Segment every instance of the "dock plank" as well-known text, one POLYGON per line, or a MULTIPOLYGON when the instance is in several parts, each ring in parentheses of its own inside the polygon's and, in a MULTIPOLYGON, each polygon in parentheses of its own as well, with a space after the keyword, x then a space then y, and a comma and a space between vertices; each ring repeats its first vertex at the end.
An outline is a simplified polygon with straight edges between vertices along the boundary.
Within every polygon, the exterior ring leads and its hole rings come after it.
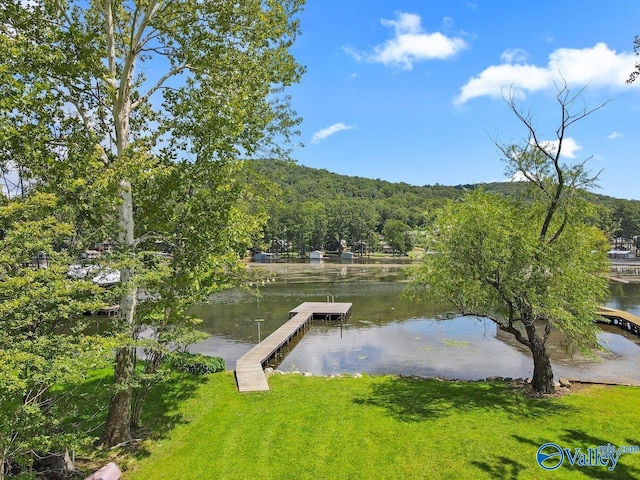
POLYGON ((289 313, 289 320, 239 359, 236 363, 236 379, 239 392, 268 391, 269 387, 264 373, 263 366, 277 351, 299 332, 315 317, 328 317, 343 320, 350 314, 352 303, 304 302, 289 313))
POLYGON ((259 364, 248 362, 236 364, 236 377, 238 385, 238 392, 268 391, 269 387, 261 364, 259 364))

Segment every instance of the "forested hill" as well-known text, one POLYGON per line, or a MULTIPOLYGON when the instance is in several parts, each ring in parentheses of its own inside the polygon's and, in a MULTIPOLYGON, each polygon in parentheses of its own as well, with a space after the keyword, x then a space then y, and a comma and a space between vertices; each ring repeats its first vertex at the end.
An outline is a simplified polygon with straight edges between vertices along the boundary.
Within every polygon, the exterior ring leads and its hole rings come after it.
MULTIPOLYGON (((288 203, 299 203, 313 201, 329 202, 339 200, 365 200, 373 202, 384 210, 396 211, 396 216, 407 220, 423 216, 425 211, 444 204, 446 200, 458 197, 467 190, 480 187, 478 185, 438 186, 414 186, 403 182, 395 183, 383 180, 342 175, 323 169, 315 169, 290 162, 275 160, 261 161, 253 161, 255 172, 276 183, 281 189, 281 200, 288 203)), ((508 194, 518 190, 517 184, 502 183, 484 184, 488 190, 504 192, 508 194)), ((411 220, 408 224, 415 224, 411 220)))
POLYGON ((366 178, 357 176, 353 177, 330 172, 325 169, 316 169, 289 162, 275 160, 273 161, 254 161, 256 171, 269 178, 285 189, 285 193, 289 199, 298 201, 315 200, 330 200, 338 197, 367 199, 371 200, 395 198, 419 199, 424 200, 435 198, 454 198, 466 189, 476 187, 475 185, 443 186, 413 186, 403 182, 394 183, 383 180, 366 178))
MULTIPOLYGON (((437 185, 415 186, 404 183, 394 183, 378 179, 346 176, 289 162, 274 160, 258 160, 252 162, 253 168, 258 175, 274 182, 280 187, 281 194, 278 205, 272 207, 272 223, 284 222, 288 211, 296 211, 300 214, 303 210, 322 209, 330 218, 332 211, 339 210, 345 213, 345 205, 357 206, 364 216, 376 216, 376 230, 380 232, 386 220, 391 219, 399 220, 412 228, 418 228, 428 223, 434 211, 448 200, 455 198, 467 191, 480 187, 509 196, 514 196, 522 193, 524 184, 516 182, 503 182, 449 186, 437 185)), ((628 236, 640 234, 640 201, 623 200, 592 193, 593 202, 607 207, 607 220, 608 230, 618 230, 607 233, 628 236)))

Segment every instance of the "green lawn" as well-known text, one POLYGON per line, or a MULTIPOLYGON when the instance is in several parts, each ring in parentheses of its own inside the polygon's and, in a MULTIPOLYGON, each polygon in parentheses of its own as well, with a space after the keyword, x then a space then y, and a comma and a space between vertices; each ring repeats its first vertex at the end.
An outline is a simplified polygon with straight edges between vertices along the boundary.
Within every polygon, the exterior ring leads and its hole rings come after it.
POLYGON ((422 478, 437 479, 640 478, 640 454, 623 454, 612 473, 604 467, 570 467, 566 461, 558 470, 547 472, 536 464, 536 451, 542 443, 554 442, 564 447, 585 449, 605 444, 640 445, 640 388, 591 386, 561 398, 531 399, 501 383, 459 383, 396 377, 330 378, 293 376, 272 376, 269 380, 272 391, 252 394, 237 394, 232 372, 210 376, 201 382, 186 379, 164 387, 150 398, 147 410, 147 428, 160 434, 144 441, 131 457, 119 459, 127 470, 123 479, 343 479, 422 478))

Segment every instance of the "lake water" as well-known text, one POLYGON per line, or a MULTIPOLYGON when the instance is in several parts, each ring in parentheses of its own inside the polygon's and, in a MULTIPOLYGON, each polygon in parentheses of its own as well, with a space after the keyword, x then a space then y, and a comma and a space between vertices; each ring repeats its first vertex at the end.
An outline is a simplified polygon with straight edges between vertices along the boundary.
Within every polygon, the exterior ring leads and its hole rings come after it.
MULTIPOLYGON (((314 321, 311 328, 277 366, 282 371, 307 371, 317 375, 358 372, 434 376, 474 380, 492 376, 523 378, 532 376, 533 365, 529 351, 489 321, 471 317, 440 318, 444 309, 434 305, 415 303, 400 297, 406 285, 407 268, 403 265, 323 264, 268 264, 261 269, 264 285, 226 291, 214 296, 210 303, 196 306, 194 312, 204 320, 203 330, 212 335, 206 341, 193 347, 193 351, 224 357, 230 370, 235 367, 235 361, 258 342, 258 318, 262 340, 288 319, 288 312, 304 301, 326 301, 328 297, 336 301, 353 303, 352 314, 347 323, 314 321)), ((640 339, 614 326, 603 325, 598 339, 605 350, 597 352, 597 359, 568 355, 561 346, 562 336, 553 333, 548 344, 556 376, 581 380, 640 384, 640 339)), ((611 284, 611 297, 605 305, 640 315, 640 284, 611 284)))

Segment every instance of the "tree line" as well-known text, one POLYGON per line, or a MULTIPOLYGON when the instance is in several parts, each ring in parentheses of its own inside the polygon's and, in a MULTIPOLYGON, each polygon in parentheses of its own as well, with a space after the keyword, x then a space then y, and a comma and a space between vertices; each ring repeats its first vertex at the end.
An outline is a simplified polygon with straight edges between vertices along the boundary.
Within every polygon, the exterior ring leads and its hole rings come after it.
MULTIPOLYGON (((357 249, 359 242, 366 242, 369 251, 380 250, 383 241, 402 254, 413 246, 428 247, 427 237, 423 234, 434 221, 435 213, 450 200, 458 198, 471 191, 480 189, 514 199, 527 195, 527 182, 502 182, 448 186, 436 185, 416 186, 360 177, 350 177, 281 160, 256 160, 251 162, 251 169, 257 178, 273 182, 272 199, 268 204, 269 219, 264 228, 262 237, 256 240, 255 249, 281 253, 285 251, 302 255, 314 249, 334 251, 339 249, 341 239, 349 247, 357 249)), ((629 239, 640 234, 640 201, 620 199, 585 191, 586 198, 597 207, 590 218, 590 222, 604 231, 614 244, 615 237, 629 239)))

